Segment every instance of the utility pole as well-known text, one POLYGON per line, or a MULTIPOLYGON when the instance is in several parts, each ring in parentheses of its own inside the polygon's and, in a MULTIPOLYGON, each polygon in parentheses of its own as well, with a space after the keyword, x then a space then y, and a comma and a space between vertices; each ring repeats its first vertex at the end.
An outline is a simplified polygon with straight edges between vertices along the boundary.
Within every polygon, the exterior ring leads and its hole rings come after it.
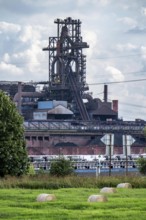
POLYGON ((124 137, 125 139, 125 153, 126 159, 125 170, 125 174, 127 177, 128 173, 128 161, 127 148, 127 135, 125 133, 124 137))
POLYGON ((109 157, 109 176, 111 176, 111 167, 112 169, 111 164, 111 160, 112 162, 111 157, 113 154, 114 140, 114 134, 110 133, 109 134, 105 134, 101 139, 101 140, 106 146, 106 155, 110 156, 109 157))
POLYGON ((123 137, 123 156, 124 154, 126 158, 124 159, 126 159, 125 164, 125 175, 128 175, 128 154, 131 154, 131 149, 130 149, 132 144, 136 141, 135 140, 131 135, 124 134, 123 137))
POLYGON ((96 167, 96 177, 99 177, 101 172, 101 160, 100 162, 101 157, 100 159, 101 156, 99 154, 98 165, 96 167))
POLYGON ((109 176, 111 176, 111 154, 112 140, 112 134, 109 134, 109 176))

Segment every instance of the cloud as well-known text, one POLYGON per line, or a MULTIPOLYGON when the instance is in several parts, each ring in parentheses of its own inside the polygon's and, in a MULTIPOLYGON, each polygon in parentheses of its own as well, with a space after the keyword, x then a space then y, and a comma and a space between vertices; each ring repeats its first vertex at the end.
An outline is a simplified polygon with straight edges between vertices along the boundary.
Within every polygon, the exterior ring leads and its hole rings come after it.
POLYGON ((19 40, 23 42, 21 43, 25 43, 24 44, 28 42, 36 42, 37 44, 37 40, 38 42, 41 38, 41 34, 38 26, 31 27, 33 26, 29 25, 26 25, 28 26, 23 26, 23 28, 20 33, 19 36, 19 40))
POLYGON ((35 8, 35 6, 33 7, 29 7, 31 6, 26 3, 29 1, 19 0, 15 0, 11 1, 7 0, 4 1, 2 0, 0 1, 1 5, 1 10, 8 11, 12 13, 23 14, 28 14, 32 13, 33 9, 34 8, 35 8))
POLYGON ((129 42, 125 44, 120 44, 116 45, 116 49, 121 52, 130 51, 134 51, 138 49, 138 46, 129 42))
POLYGON ((111 0, 99 0, 99 2, 102 6, 106 6, 111 3, 111 0))
POLYGON ((116 68, 112 66, 108 66, 106 69, 106 71, 110 73, 111 74, 110 81, 123 81, 124 80, 124 76, 121 72, 121 71, 116 68))
POLYGON ((145 56, 146 56, 146 46, 142 46, 141 49, 142 54, 145 56))
POLYGON ((6 63, 9 63, 10 61, 10 57, 8 53, 5 53, 3 56, 2 60, 6 63))
POLYGON ((11 75, 17 77, 15 76, 19 76, 23 74, 23 71, 19 68, 14 65, 5 63, 3 62, 1 62, 0 65, 0 71, 2 76, 4 76, 11 73, 11 75))
POLYGON ((145 27, 141 27, 138 26, 134 27, 128 30, 127 33, 134 34, 145 34, 146 32, 146 28, 145 27))
POLYGON ((142 15, 146 16, 146 8, 144 7, 142 7, 141 11, 142 15))
POLYGON ((0 22, 0 34, 11 33, 18 33, 21 29, 20 25, 11 23, 4 22, 0 22))
POLYGON ((21 42, 22 41, 24 43, 30 40, 31 41, 33 37, 34 37, 33 32, 32 26, 28 25, 29 26, 25 26, 20 34, 19 38, 21 42))
POLYGON ((94 50, 97 46, 98 42, 98 38, 96 33, 95 31, 87 30, 85 31, 83 31, 83 35, 84 35, 83 41, 87 42, 89 46, 89 49, 85 50, 87 55, 89 59, 93 56, 95 55, 94 50))
POLYGON ((38 80, 42 79, 42 76, 46 80, 48 75, 47 72, 47 62, 48 60, 45 53, 42 51, 43 43, 43 42, 47 44, 47 38, 45 42, 42 37, 46 36, 43 34, 41 36, 41 32, 44 33, 44 31, 46 31, 45 27, 42 27, 38 25, 33 26, 29 25, 21 26, 19 25, 6 22, 1 22, 0 25, 0 32, 1 30, 0 39, 1 39, 0 43, 1 49, 0 54, 1 62, 0 67, 1 75, 1 79, 6 80, 11 79, 12 81, 12 78, 16 80, 24 80, 24 79, 28 81, 33 79, 34 78, 38 79, 38 80), (45 59, 46 66, 42 65, 44 61, 45 59))
POLYGON ((131 27, 135 27, 137 25, 137 21, 134 19, 130 17, 121 17, 123 18, 119 18, 118 21, 126 25, 131 27))
POLYGON ((86 8, 88 4, 88 6, 92 5, 97 6, 99 4, 101 6, 108 6, 106 5, 110 4, 111 0, 98 0, 98 4, 97 5, 97 0, 77 0, 77 4, 79 7, 86 6, 86 8))

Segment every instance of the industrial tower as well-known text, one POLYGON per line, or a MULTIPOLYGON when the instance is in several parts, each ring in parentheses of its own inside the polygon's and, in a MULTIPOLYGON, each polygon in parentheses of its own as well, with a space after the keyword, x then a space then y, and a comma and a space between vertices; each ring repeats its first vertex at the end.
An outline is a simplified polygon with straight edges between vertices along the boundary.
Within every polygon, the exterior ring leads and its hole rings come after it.
POLYGON ((83 49, 89 47, 86 42, 82 42, 81 29, 81 20, 74 20, 69 17, 63 20, 61 19, 57 19, 53 22, 57 25, 57 37, 49 37, 49 45, 45 48, 42 49, 49 52, 49 92, 48 90, 50 100, 64 100, 68 102, 75 111, 79 111, 82 120, 90 120, 86 109, 82 99, 85 91, 87 91, 88 87, 86 83, 86 56, 82 53, 83 49))

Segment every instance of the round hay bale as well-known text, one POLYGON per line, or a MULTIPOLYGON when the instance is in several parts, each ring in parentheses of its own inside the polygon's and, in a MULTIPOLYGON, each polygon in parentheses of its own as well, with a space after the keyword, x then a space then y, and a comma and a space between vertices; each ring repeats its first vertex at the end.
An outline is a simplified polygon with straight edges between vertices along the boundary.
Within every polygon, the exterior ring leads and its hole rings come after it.
POLYGON ((105 187, 101 189, 100 192, 101 193, 116 193, 117 192, 115 188, 109 187, 105 187))
POLYGON ((37 197, 36 201, 39 202, 52 201, 54 201, 56 198, 57 197, 53 194, 49 194, 41 193, 43 194, 39 194, 37 197))
POLYGON ((107 202, 108 200, 106 196, 102 195, 90 195, 88 199, 88 202, 107 202))
POLYGON ((132 188, 132 185, 129 183, 121 183, 117 185, 117 188, 132 188))

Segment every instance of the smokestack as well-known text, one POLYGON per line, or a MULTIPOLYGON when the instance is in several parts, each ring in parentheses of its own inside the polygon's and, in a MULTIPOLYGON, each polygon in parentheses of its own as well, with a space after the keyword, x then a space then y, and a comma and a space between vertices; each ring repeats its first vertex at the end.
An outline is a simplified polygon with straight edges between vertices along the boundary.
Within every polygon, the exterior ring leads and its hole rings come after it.
POLYGON ((113 100, 112 103, 113 106, 112 107, 113 111, 118 112, 118 100, 113 100))
POLYGON ((104 85, 104 102, 107 102, 108 100, 108 86, 106 85, 104 85))

